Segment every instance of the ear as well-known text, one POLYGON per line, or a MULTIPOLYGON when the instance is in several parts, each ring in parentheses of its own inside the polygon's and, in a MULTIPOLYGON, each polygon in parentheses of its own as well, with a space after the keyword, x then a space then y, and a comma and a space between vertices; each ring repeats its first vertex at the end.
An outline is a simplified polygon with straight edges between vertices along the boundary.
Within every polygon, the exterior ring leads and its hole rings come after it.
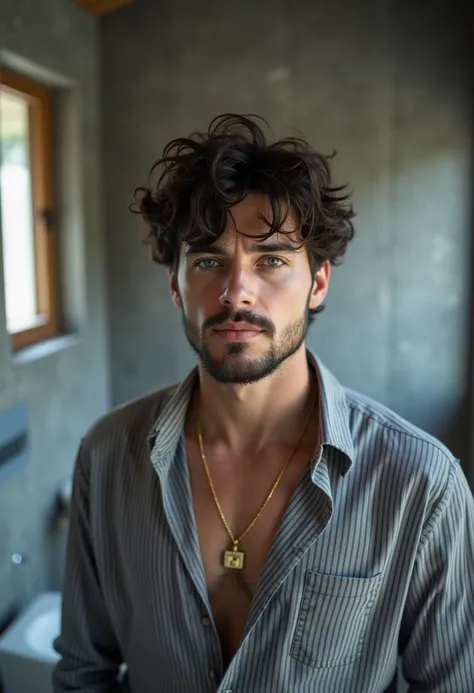
POLYGON ((172 269, 168 269, 169 284, 170 290, 173 300, 175 304, 178 308, 182 308, 182 301, 180 293, 176 274, 174 273, 172 269))
POLYGON ((314 309, 323 303, 326 297, 328 291, 331 268, 330 262, 327 259, 320 268, 315 273, 313 279, 313 284, 309 304, 309 308, 314 309))

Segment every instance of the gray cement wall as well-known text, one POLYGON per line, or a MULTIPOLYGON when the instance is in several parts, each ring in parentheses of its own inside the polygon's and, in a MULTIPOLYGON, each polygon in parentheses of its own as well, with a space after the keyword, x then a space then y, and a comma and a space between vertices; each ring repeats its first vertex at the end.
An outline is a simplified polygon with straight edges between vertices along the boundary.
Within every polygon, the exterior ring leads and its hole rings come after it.
POLYGON ((0 6, 0 51, 2 63, 23 70, 55 87, 58 93, 55 109, 59 118, 55 131, 61 274, 66 325, 70 335, 15 356, 11 353, 9 338, 5 330, 3 279, 0 275, 0 412, 21 401, 28 405, 30 420, 30 457, 28 466, 0 485, 0 624, 6 615, 44 589, 60 589, 65 529, 55 519, 55 497, 60 480, 70 476, 80 438, 92 421, 108 409, 109 401, 102 209, 98 79, 98 48, 97 21, 86 15, 71 1, 3 0, 0 6), (26 563, 15 566, 10 557, 17 552, 26 556, 26 563))
MULTIPOLYGON (((55 520, 55 496, 60 480, 70 475, 80 435, 109 406, 182 377, 195 361, 182 333, 179 313, 171 305, 165 271, 152 264, 140 242, 142 227, 127 211, 133 189, 146 180, 148 169, 169 139, 203 127, 220 111, 255 112, 267 118, 278 135, 299 127, 315 147, 327 152, 337 148, 336 177, 351 184, 358 213, 356 237, 344 266, 335 270, 326 310, 312 329, 309 343, 344 383, 374 396, 447 442, 462 460, 472 482, 474 466, 470 457, 471 340, 472 164, 473 152, 471 54, 467 50, 467 32, 471 24, 460 4, 375 0, 316 2, 308 0, 268 0, 194 3, 190 0, 141 0, 98 22, 81 12, 71 0, 3 0, 0 6, 0 53, 2 61, 57 86, 59 123, 56 134, 62 280, 66 328, 72 335, 14 357, 4 327, 0 327, 0 412, 24 400, 30 409, 31 463, 0 486, 0 625, 4 614, 44 588, 60 588, 64 531, 55 520), (10 560, 15 551, 28 557, 27 563, 15 567, 10 560), (105 247, 102 231, 102 209, 107 213, 105 247)), ((3 282, 0 275, 0 325, 4 325, 3 282)))
POLYGON ((470 101, 472 56, 467 49, 467 32, 471 24, 461 4, 378 0, 315 2, 311 0, 275 0, 195 3, 191 0, 143 0, 105 18, 101 26, 106 218, 112 389, 114 404, 183 376, 194 360, 184 338, 178 312, 171 306, 165 271, 149 262, 139 221, 126 212, 134 187, 147 181, 148 170, 170 138, 206 127, 211 117, 223 111, 254 112, 267 118, 278 135, 298 127, 315 147, 325 152, 337 148, 336 176, 352 186, 357 213, 357 236, 343 266, 334 271, 327 309, 312 328, 309 343, 343 382, 378 399, 447 442, 462 460, 472 481, 474 470, 469 454, 470 382, 470 267, 471 263, 473 118, 470 101))

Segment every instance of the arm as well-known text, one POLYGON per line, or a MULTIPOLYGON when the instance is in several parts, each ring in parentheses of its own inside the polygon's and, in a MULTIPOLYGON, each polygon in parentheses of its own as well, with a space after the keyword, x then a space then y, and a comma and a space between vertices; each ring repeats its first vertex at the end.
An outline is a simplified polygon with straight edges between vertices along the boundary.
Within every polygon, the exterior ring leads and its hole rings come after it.
POLYGON ((407 601, 407 606, 402 624, 404 646, 401 652, 403 674, 409 684, 409 693, 472 693, 474 689, 474 500, 466 479, 458 461, 453 461, 445 489, 423 531, 407 601))
POLYGON ((71 692, 90 693, 115 693, 120 690, 117 681, 118 668, 122 659, 109 619, 99 581, 90 534, 89 511, 89 484, 88 471, 85 466, 84 444, 82 444, 75 465, 65 574, 63 588, 62 619, 60 636, 55 640, 55 648, 61 657, 53 673, 53 693, 71 692))

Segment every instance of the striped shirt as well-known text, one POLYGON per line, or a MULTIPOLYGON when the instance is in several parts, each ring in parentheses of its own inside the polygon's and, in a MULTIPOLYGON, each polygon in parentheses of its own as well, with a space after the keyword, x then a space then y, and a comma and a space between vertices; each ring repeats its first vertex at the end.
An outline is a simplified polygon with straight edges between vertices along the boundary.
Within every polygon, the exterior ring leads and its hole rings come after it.
POLYGON ((197 374, 195 369, 182 384, 144 396, 113 411, 96 423, 83 438, 75 466, 72 507, 64 585, 61 633, 54 646, 61 656, 53 674, 54 692, 109 693, 118 691, 117 670, 123 661, 128 666, 128 684, 133 693, 266 693, 394 693, 398 658, 412 693, 474 693, 474 499, 458 460, 439 442, 383 406, 342 386, 317 358, 307 353, 320 375, 324 445, 308 467, 283 516, 257 585, 241 645, 226 670, 206 586, 195 521, 184 441, 184 421, 197 374))

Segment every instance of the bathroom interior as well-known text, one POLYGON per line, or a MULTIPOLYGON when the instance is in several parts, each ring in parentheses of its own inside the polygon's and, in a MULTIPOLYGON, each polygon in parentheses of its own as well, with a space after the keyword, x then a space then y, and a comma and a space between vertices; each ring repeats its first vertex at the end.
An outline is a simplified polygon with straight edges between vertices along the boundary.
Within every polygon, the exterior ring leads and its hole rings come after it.
MULTIPOLYGON (((50 672, 56 658, 52 643, 58 630, 72 472, 81 436, 96 419, 121 403, 182 378, 195 363, 183 333, 180 314, 171 304, 166 272, 150 260, 140 222, 128 210, 134 189, 147 181, 148 171, 169 139, 205 128, 213 116, 225 112, 259 114, 280 134, 301 131, 314 147, 328 154, 337 149, 334 165, 337 178, 350 185, 356 212, 356 235, 343 265, 333 272, 326 309, 309 331, 308 344, 345 385, 377 399, 443 441, 461 461, 467 478, 474 489, 473 392, 473 100, 472 13, 467 3, 417 0, 258 0, 205 0, 3 0, 0 6, 0 127, 2 140, 0 266, 0 693, 43 693, 50 690, 50 672), (36 180, 44 205, 40 224, 24 215, 20 273, 8 234, 15 211, 10 185, 19 185, 29 201, 25 177, 8 175, 8 141, 13 132, 27 147, 40 143, 45 158, 41 186, 33 169, 29 182, 36 180), (16 286, 21 287, 25 309, 37 322, 14 321, 16 286), (33 104, 47 103, 41 121, 32 119, 33 104), (45 246, 31 250, 40 232, 45 246)), ((398 693, 408 690, 400 675, 398 693)))

